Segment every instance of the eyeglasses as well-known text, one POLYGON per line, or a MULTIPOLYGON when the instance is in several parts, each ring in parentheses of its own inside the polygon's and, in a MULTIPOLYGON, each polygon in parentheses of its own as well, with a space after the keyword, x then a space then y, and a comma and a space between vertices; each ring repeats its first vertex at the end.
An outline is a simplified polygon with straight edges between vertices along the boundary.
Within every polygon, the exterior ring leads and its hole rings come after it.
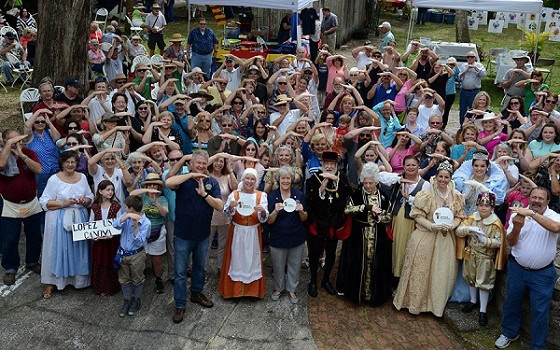
POLYGON ((241 101, 234 101, 233 104, 236 105, 241 105, 244 103, 241 101))
POLYGON ((509 103, 512 105, 518 105, 521 103, 518 101, 513 101, 509 103))
POLYGON ((554 100, 545 100, 546 103, 550 103, 554 104, 558 102, 554 100))
POLYGON ((175 162, 180 160, 182 158, 180 157, 178 158, 168 158, 169 162, 175 162))
POLYGON ((381 58, 382 56, 383 55, 376 54, 372 56, 375 58, 381 58))
POLYGON ((278 85, 287 85, 287 82, 278 82, 278 85))
POLYGON ((231 127, 234 125, 232 124, 223 124, 220 126, 225 127, 231 127))
POLYGON ((144 111, 148 110, 148 107, 139 107, 138 110, 140 111, 144 111))
POLYGON ((46 121, 44 120, 40 120, 42 121, 35 121, 34 124, 46 124, 46 121))
POLYGON ((76 142, 69 143, 71 142, 67 142, 66 145, 70 147, 76 146, 80 144, 76 142))
POLYGON ((355 77, 359 75, 357 74, 350 74, 351 77, 355 77))

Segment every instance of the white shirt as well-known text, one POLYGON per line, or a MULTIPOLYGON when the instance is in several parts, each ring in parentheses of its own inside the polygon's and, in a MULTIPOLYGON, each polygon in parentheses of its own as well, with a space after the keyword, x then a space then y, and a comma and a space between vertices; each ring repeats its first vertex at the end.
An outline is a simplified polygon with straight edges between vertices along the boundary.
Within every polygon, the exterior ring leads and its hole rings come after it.
POLYGON ((427 107, 423 104, 418 107, 419 112, 418 113, 417 121, 416 122, 417 126, 423 130, 425 130, 429 129, 429 120, 430 116, 436 114, 441 116, 443 114, 443 110, 439 107, 440 106, 435 104, 431 107, 427 107))
MULTIPOLYGON (((135 115, 135 100, 127 89, 124 93, 126 95, 128 100, 127 105, 127 111, 133 115, 135 115)), ((109 99, 110 102, 115 93, 117 93, 117 89, 114 90, 110 92, 108 99, 109 99)), ((139 97, 141 100, 145 100, 145 98, 141 96, 138 92, 135 96, 139 97)))
POLYGON ((228 69, 224 69, 220 72, 220 76, 228 79, 228 83, 226 87, 227 90, 234 91, 239 88, 240 82, 241 84, 242 75, 241 71, 239 68, 235 68, 230 72, 226 70, 228 69))
POLYGON ((368 57, 364 51, 360 51, 356 59, 356 66, 359 70, 363 70, 367 68, 365 67, 372 62, 368 59, 371 57, 368 57))
POLYGON ((111 97, 110 99, 108 95, 105 99, 103 103, 99 100, 97 96, 92 99, 88 105, 90 112, 90 116, 95 124, 100 124, 102 115, 106 112, 111 112, 112 110, 111 97))
MULTIPOLYGON (((523 266, 532 269, 539 269, 545 267, 553 261, 556 255, 557 243, 559 234, 545 230, 537 221, 530 217, 526 217, 525 223, 520 232, 518 241, 516 245, 512 247, 511 253, 518 263, 523 266)), ((543 216, 556 221, 560 221, 560 215, 547 207, 543 216)), ((507 232, 508 236, 513 230, 513 217, 518 214, 512 214, 507 232)))
MULTIPOLYGON (((281 124, 277 126, 278 133, 283 136, 286 132, 288 127, 298 119, 300 118, 300 110, 298 109, 291 109, 286 115, 283 120, 281 124)), ((275 121, 280 118, 280 114, 279 112, 275 112, 270 115, 270 121, 271 125, 275 121)))

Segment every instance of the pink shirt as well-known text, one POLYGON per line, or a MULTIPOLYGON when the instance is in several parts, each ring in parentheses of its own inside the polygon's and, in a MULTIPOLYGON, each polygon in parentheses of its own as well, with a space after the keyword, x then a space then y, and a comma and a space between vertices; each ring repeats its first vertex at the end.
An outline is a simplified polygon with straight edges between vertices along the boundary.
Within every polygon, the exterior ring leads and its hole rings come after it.
MULTIPOLYGON (((495 137, 484 145, 483 145, 489 153, 489 157, 492 158, 494 149, 500 142, 503 142, 507 140, 508 136, 504 133, 500 133, 500 135, 495 137)), ((478 140, 485 138, 491 134, 485 131, 481 131, 478 136, 478 140)))
POLYGON ((397 94, 395 98, 395 105, 394 107, 395 111, 399 112, 407 110, 406 109, 406 94, 410 89, 412 85, 412 82, 409 78, 403 85, 397 94))
POLYGON ((329 93, 333 91, 333 81, 336 77, 340 77, 345 81, 346 79, 344 66, 341 66, 341 68, 337 70, 333 63, 332 64, 332 60, 327 60, 328 74, 328 79, 326 89, 326 93, 329 93))
MULTIPOLYGON (((504 202, 507 204, 508 208, 514 206, 517 202, 518 206, 520 202, 523 207, 527 207, 529 204, 529 197, 523 197, 521 193, 518 191, 511 191, 506 197, 504 202)), ((509 208, 506 215, 506 223, 505 227, 507 230, 509 223, 512 211, 509 208)))
MULTIPOLYGON (((395 173, 399 174, 403 173, 404 169, 404 163, 403 165, 404 158, 408 155, 413 155, 414 153, 412 146, 405 150, 397 150, 389 162, 392 168, 392 172, 395 173)), ((392 147, 390 147, 386 149, 388 154, 392 151, 392 147)))

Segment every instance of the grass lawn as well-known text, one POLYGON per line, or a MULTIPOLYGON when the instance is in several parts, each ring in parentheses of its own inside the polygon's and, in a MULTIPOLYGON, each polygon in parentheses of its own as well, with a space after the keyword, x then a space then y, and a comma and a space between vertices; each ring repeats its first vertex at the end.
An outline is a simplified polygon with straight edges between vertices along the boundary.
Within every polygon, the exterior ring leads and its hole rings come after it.
MULTIPOLYGON (((503 30, 503 33, 498 34, 494 33, 487 33, 487 26, 480 26, 478 31, 470 31, 471 42, 480 46, 485 54, 490 50, 488 49, 501 47, 509 49, 520 49, 520 41, 523 37, 523 32, 510 25, 509 28, 503 30)), ((414 26, 413 38, 428 37, 435 41, 440 41, 455 42, 455 25, 442 24, 427 22, 424 26, 414 26)), ((551 73, 547 80, 547 84, 551 86, 553 92, 559 93, 558 88, 560 84, 560 70, 557 69, 557 65, 560 64, 560 43, 549 41, 545 42, 544 51, 540 53, 540 57, 556 59, 555 67, 552 68, 551 73)), ((392 30, 398 43, 397 47, 400 53, 404 53, 406 46, 406 38, 408 27, 408 20, 399 20, 396 14, 388 12, 382 12, 380 22, 387 20, 392 23, 392 30)), ((495 71, 494 67, 488 72, 488 76, 482 81, 482 89, 490 94, 494 110, 499 110, 500 102, 503 96, 503 90, 493 85, 495 71)), ((482 62, 486 67, 487 58, 482 62)))

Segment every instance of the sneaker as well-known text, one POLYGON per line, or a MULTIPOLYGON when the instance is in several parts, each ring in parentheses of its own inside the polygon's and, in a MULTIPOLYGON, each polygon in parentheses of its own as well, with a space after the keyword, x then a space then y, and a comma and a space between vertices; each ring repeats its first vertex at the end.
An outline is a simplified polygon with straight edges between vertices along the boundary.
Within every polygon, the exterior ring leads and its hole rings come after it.
POLYGON ((130 307, 128 311, 128 315, 130 316, 134 316, 137 315, 137 314, 141 308, 141 304, 140 299, 133 298, 131 301, 130 307))
POLYGON ((132 301, 124 299, 122 307, 119 313, 120 318, 121 317, 125 317, 128 313, 131 303, 131 302, 132 301))
POLYGON ((204 307, 209 308, 213 307, 214 306, 213 302, 204 295, 205 294, 199 293, 193 293, 195 292, 191 293, 190 301, 194 303, 196 303, 204 307))
POLYGON ((173 323, 177 324, 182 322, 184 317, 185 309, 186 308, 176 308, 172 318, 173 322, 173 323))
POLYGON ((498 348, 503 349, 508 347, 511 343, 519 339, 519 335, 518 335, 511 339, 502 334, 501 334, 499 338, 496 340, 495 345, 498 348))
POLYGON ((156 278, 155 285, 155 289, 156 293, 161 294, 164 292, 164 286, 163 282, 161 278, 156 278))
POLYGON ((14 285, 16 280, 16 276, 15 273, 5 273, 4 278, 3 276, 3 281, 4 285, 14 285))

